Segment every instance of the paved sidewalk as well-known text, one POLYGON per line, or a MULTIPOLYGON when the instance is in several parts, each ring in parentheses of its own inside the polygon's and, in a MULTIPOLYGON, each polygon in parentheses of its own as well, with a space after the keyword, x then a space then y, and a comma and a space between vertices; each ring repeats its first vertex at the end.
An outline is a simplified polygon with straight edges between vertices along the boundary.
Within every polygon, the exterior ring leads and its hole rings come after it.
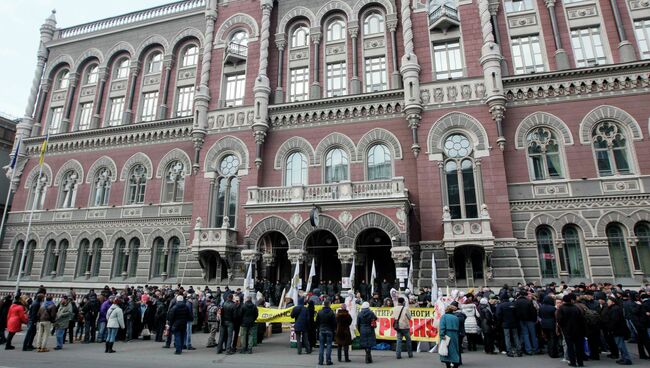
MULTIPOLYGON (((215 349, 204 348, 208 335, 203 333, 194 334, 192 338, 197 350, 184 352, 179 356, 173 354, 174 349, 163 349, 161 343, 150 341, 117 342, 115 346, 116 354, 104 354, 104 344, 66 344, 63 350, 45 353, 25 352, 21 350, 24 333, 18 335, 13 339, 17 350, 7 351, 0 347, 0 368, 38 368, 49 365, 66 368, 84 368, 103 367, 118 368, 171 367, 175 368, 188 367, 194 368, 217 367, 237 368, 256 367, 317 367, 318 350, 310 355, 297 355, 295 349, 289 348, 288 340, 289 336, 287 332, 275 335, 254 349, 254 354, 217 355, 215 349)), ((544 355, 510 358, 503 355, 487 355, 481 352, 463 353, 464 367, 494 367, 543 368, 567 367, 567 364, 544 355)), ((437 354, 417 353, 411 360, 403 352, 403 359, 396 360, 394 351, 373 351, 374 364, 368 367, 397 367, 401 368, 422 367, 444 367, 437 354)), ((356 367, 369 366, 364 363, 364 351, 356 350, 351 353, 351 363, 337 363, 336 358, 336 350, 332 352, 335 366, 346 367, 356 367)), ((617 367, 613 360, 605 358, 598 362, 585 362, 586 367, 617 367)), ((637 359, 636 346, 630 346, 635 365, 648 366, 648 362, 637 359)), ((55 337, 51 337, 47 344, 50 348, 54 347, 55 337)))

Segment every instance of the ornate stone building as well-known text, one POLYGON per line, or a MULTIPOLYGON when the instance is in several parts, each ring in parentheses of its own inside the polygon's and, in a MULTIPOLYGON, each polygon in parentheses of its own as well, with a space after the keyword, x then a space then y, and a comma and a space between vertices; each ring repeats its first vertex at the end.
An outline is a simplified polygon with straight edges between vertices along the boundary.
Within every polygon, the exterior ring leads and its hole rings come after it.
POLYGON ((0 256, 0 286, 10 289, 16 280, 22 248, 27 246, 23 284, 30 288, 46 282, 53 287, 139 284, 242 285, 246 264, 254 260, 257 274, 286 283, 297 261, 306 277, 312 258, 317 264, 317 280, 340 280, 355 259, 357 281, 368 278, 374 261, 380 279, 395 279, 396 267, 414 265, 415 285, 430 285, 433 252, 440 284, 460 287, 534 281, 613 281, 634 286, 650 273, 650 148, 648 144, 650 105, 650 2, 635 0, 327 0, 187 0, 73 27, 58 29, 54 13, 43 23, 36 72, 25 115, 16 132, 24 138, 14 183, 16 194, 0 256), (43 175, 39 177, 38 150, 48 132, 49 140, 43 175), (26 239, 30 208, 34 208, 32 230, 26 239))

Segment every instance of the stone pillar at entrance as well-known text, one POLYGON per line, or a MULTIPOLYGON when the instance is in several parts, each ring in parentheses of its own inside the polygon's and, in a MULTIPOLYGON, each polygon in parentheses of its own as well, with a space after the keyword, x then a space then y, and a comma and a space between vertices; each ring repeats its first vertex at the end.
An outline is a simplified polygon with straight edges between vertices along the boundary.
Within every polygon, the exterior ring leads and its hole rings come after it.
POLYGON ((264 265, 265 269, 265 277, 269 280, 271 280, 273 276, 272 277, 271 271, 272 273, 272 267, 274 263, 274 259, 273 254, 269 253, 264 253, 262 256, 262 261, 264 265))
MULTIPOLYGON (((392 246, 391 251, 392 257, 395 263, 396 268, 404 267, 408 267, 409 265, 412 254, 410 247, 406 246, 392 246)), ((399 280, 400 284, 398 290, 401 291, 405 288, 407 280, 403 279, 404 280, 399 280)))
POLYGON ((260 255, 255 249, 245 249, 247 250, 242 250, 241 255, 242 259, 245 263, 245 267, 246 273, 244 276, 244 288, 248 291, 248 295, 252 295, 255 301, 254 281, 256 277, 256 265, 260 255), (246 284, 246 279, 249 265, 253 264, 251 272, 252 283, 246 284))
MULTIPOLYGON (((341 263, 341 270, 342 278, 349 277, 351 273, 351 269, 352 265, 356 252, 353 248, 342 248, 337 250, 338 256, 341 263)), ((356 284, 355 280, 350 280, 350 287, 344 287, 341 293, 341 297, 346 297, 350 291, 350 289, 354 289, 356 284)))

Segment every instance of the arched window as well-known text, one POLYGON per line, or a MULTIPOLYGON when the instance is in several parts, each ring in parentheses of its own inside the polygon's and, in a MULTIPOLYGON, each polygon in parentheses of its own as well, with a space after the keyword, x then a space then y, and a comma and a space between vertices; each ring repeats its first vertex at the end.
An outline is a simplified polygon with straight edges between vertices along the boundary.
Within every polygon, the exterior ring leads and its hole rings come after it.
POLYGON ((286 163, 285 179, 284 184, 285 186, 302 185, 307 185, 308 181, 307 176, 308 164, 306 156, 301 152, 296 152, 291 153, 287 158, 286 163))
POLYGON ((230 40, 231 43, 242 46, 247 47, 248 43, 248 36, 247 32, 246 32, 242 30, 235 32, 232 36, 230 40))
POLYGON ((82 239, 79 246, 77 264, 77 271, 75 275, 77 277, 82 277, 90 275, 89 270, 89 264, 91 260, 91 252, 90 243, 88 239, 82 239))
POLYGON ((334 148, 327 152, 325 159, 325 183, 333 183, 348 179, 348 174, 349 162, 347 152, 340 148, 334 148))
POLYGON ((377 12, 374 12, 365 17, 364 24, 364 35, 376 34, 384 32, 384 19, 383 15, 377 12))
POLYGON ((97 64, 91 64, 87 69, 86 71, 85 84, 89 85, 97 83, 99 74, 99 69, 97 64))
POLYGON ((107 206, 109 200, 110 192, 112 181, 112 173, 107 167, 103 167, 98 170, 93 182, 92 206, 96 207, 103 206, 107 206))
POLYGON ((570 277, 585 277, 584 263, 583 262, 581 247, 581 241, 578 230, 575 226, 571 225, 564 227, 562 236, 564 240, 563 261, 565 265, 565 269, 568 273, 570 277))
POLYGON ((555 259, 555 248, 552 231, 548 226, 541 226, 536 230, 536 235, 540 268, 542 278, 553 278, 557 277, 557 267, 555 259))
POLYGON ((147 177, 147 171, 145 167, 141 164, 137 164, 129 171, 128 187, 127 200, 127 204, 140 204, 144 203, 144 199, 146 187, 147 177))
POLYGON ((368 150, 367 157, 367 164, 368 180, 386 180, 391 178, 392 174, 392 165, 391 154, 387 146, 383 144, 375 144, 368 150))
POLYGON ((556 179, 564 177, 561 163, 559 145, 557 138, 553 130, 546 127, 537 127, 530 131, 527 136, 527 140, 529 167, 531 171, 531 175, 534 180, 556 179))
MULTIPOLYGON (((31 274, 34 256, 34 252, 36 248, 36 240, 29 240, 22 269, 22 276, 30 276, 31 274)), ((15 249, 13 258, 11 274, 13 277, 17 277, 23 252, 24 245, 24 241, 20 240, 17 244, 15 249)))
POLYGON ((238 157, 232 154, 228 154, 222 158, 218 168, 218 173, 219 177, 217 182, 216 191, 213 195, 213 204, 212 208, 214 208, 212 226, 219 228, 234 228, 236 225, 236 212, 238 200, 239 185, 237 174, 240 165, 240 161, 238 157))
POLYGON ((172 278, 177 276, 178 262, 178 257, 180 245, 180 240, 176 237, 170 238, 166 245, 163 238, 157 237, 154 241, 153 247, 154 251, 154 258, 153 256, 154 263, 152 266, 152 278, 172 278))
POLYGON ((199 50, 197 46, 192 44, 185 48, 182 54, 181 61, 181 68, 196 66, 198 62, 199 50))
POLYGON ((56 268, 58 261, 58 253, 56 247, 56 241, 52 239, 48 241, 45 251, 45 255, 43 265, 42 277, 55 277, 57 272, 56 268))
POLYGON ((444 145, 444 151, 445 155, 444 168, 448 206, 450 213, 452 219, 469 218, 478 218, 478 211, 477 194, 474 173, 474 162, 471 156, 472 152, 472 148, 471 143, 467 137, 461 134, 455 133, 446 138, 444 145))
POLYGON ((635 227, 635 234, 637 238, 636 253, 636 257, 638 260, 638 269, 642 270, 644 275, 650 274, 650 224, 646 222, 639 222, 635 227))
POLYGON ((146 70, 147 74, 153 74, 160 73, 162 69, 162 65, 163 57, 162 53, 158 51, 157 51, 150 54, 147 60, 146 66, 146 70))
POLYGON ((328 24, 327 28, 326 41, 328 42, 344 40, 345 36, 346 29, 345 24, 342 19, 334 19, 328 24))
POLYGON ((592 137, 598 171, 600 176, 607 176, 625 174, 630 174, 631 172, 627 150, 627 140, 623 129, 613 122, 607 121, 603 121, 595 126, 592 132, 592 137))
POLYGON ((60 185, 60 193, 59 208, 74 208, 76 200, 78 181, 79 177, 75 170, 68 170, 64 175, 60 185))
POLYGON ((115 65, 115 70, 113 75, 113 79, 117 80, 122 79, 126 79, 129 75, 130 62, 129 58, 124 57, 124 58, 119 59, 115 65))
POLYGON ((164 194, 163 202, 183 202, 184 186, 185 168, 182 162, 177 160, 171 162, 167 167, 165 179, 164 194))
POLYGON ((302 47, 307 46, 309 42, 308 37, 309 39, 309 29, 305 26, 301 25, 293 30, 291 37, 291 48, 302 47))
POLYGON ((32 208, 36 210, 40 210, 44 209, 44 204, 46 195, 48 179, 44 174, 40 178, 36 177, 33 181, 31 185, 30 192, 28 199, 26 210, 31 210, 32 208))
POLYGON ((70 81, 69 78, 69 72, 68 68, 60 71, 57 75, 55 79, 55 89, 58 90, 67 89, 69 86, 70 81))
POLYGON ((615 223, 607 225, 606 232, 608 240, 608 244, 614 277, 630 277, 630 271, 626 246, 626 241, 622 225, 615 223))
POLYGON ((137 261, 140 242, 138 238, 132 238, 127 248, 125 238, 118 238, 115 245, 115 258, 113 272, 113 277, 135 277, 137 270, 137 261))

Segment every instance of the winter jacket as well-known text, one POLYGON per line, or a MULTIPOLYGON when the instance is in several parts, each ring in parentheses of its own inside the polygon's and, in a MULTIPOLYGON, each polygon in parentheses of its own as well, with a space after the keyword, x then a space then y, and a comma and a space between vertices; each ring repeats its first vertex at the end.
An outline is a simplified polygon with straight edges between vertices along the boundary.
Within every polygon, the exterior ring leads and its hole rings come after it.
POLYGON ((29 321, 33 323, 35 323, 39 321, 39 313, 40 307, 42 303, 37 300, 34 300, 32 304, 29 306, 28 317, 29 321))
POLYGON ((586 325, 583 313, 576 305, 572 304, 564 303, 559 308, 557 312, 557 322, 561 329, 564 336, 574 338, 584 337, 586 334, 586 325))
POLYGON ((518 328, 518 319, 517 317, 514 303, 507 301, 508 302, 503 302, 497 305, 497 313, 496 311, 497 318, 501 323, 503 329, 511 329, 518 328))
POLYGON ((539 314, 541 321, 541 325, 542 329, 550 329, 555 330, 556 324, 556 315, 557 309, 554 302, 553 298, 550 296, 546 296, 543 301, 542 305, 541 305, 539 310, 539 314))
POLYGON ((28 323, 28 317, 22 304, 17 304, 13 303, 9 308, 7 315, 7 325, 6 327, 9 333, 16 333, 22 331, 22 324, 28 323))
POLYGON ((184 301, 180 302, 176 302, 174 306, 169 309, 168 315, 168 319, 170 327, 172 332, 181 331, 186 331, 187 322, 192 320, 191 312, 190 310, 184 301))
POLYGON ((484 334, 489 334, 493 333, 496 325, 496 319, 493 311, 491 305, 483 304, 479 306, 480 321, 481 329, 484 334))
POLYGON ((537 321, 537 311, 534 306, 531 300, 530 300, 525 297, 519 297, 514 303, 515 308, 517 317, 518 320, 522 322, 533 322, 537 321))
POLYGON ((336 315, 336 326, 335 341, 338 346, 344 346, 351 345, 352 341, 350 326, 352 322, 352 318, 349 312, 343 309, 339 309, 336 315))
POLYGON ((227 300, 223 305, 221 312, 221 319, 222 323, 229 322, 234 322, 236 317, 235 314, 237 311, 237 307, 233 301, 227 300))
POLYGON ((70 321, 74 318, 73 314, 73 310, 72 306, 69 301, 65 306, 62 302, 57 309, 56 319, 53 326, 57 329, 62 329, 68 327, 70 321))
POLYGON ((244 303, 241 311, 242 313, 242 317, 241 326, 249 328, 254 326, 259 313, 258 309, 252 301, 248 301, 244 303))
POLYGON ((326 306, 317 313, 316 320, 316 325, 319 329, 320 332, 329 332, 334 333, 336 330, 336 318, 334 313, 330 307, 326 306))
POLYGON ((627 337, 630 333, 628 329, 627 325, 625 321, 623 310, 619 305, 615 304, 607 307, 604 312, 603 316, 603 323, 606 331, 610 332, 614 336, 627 337))
POLYGON ((303 298, 298 298, 298 305, 293 308, 291 314, 291 318, 295 319, 294 330, 297 332, 304 332, 308 331, 309 325, 309 314, 307 309, 304 305, 304 301, 303 298))
POLYGON ((362 309, 359 314, 357 318, 357 328, 360 332, 360 336, 359 343, 362 348, 370 348, 376 345, 375 329, 371 327, 371 323, 373 320, 377 320, 377 316, 369 309, 362 309))
POLYGON ((125 328, 124 313, 121 308, 119 308, 117 304, 112 304, 107 313, 107 328, 125 328))
POLYGON ((478 323, 478 319, 477 319, 480 315, 476 307, 472 302, 468 304, 461 304, 460 308, 462 312, 466 317, 464 325, 466 334, 477 334, 481 332, 480 327, 478 323))
POLYGON ((51 301, 45 301, 41 306, 38 313, 39 316, 38 319, 41 322, 54 322, 56 318, 57 308, 55 304, 51 301))
POLYGON ((410 327, 409 322, 411 318, 410 312, 407 306, 394 306, 392 313, 392 320, 398 322, 397 328, 402 329, 409 329, 410 327), (398 319, 399 317, 399 321, 397 321, 398 319))
POLYGON ((106 320, 106 314, 111 305, 110 301, 109 300, 105 300, 102 304, 100 308, 99 313, 98 322, 105 322, 106 320))

